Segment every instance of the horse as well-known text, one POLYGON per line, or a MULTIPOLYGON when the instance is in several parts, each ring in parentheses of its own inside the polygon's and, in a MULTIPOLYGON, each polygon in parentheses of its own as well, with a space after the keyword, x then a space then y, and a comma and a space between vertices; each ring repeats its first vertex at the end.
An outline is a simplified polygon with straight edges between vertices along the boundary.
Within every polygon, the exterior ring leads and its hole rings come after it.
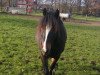
POLYGON ((56 10, 49 10, 45 8, 43 10, 43 16, 38 26, 37 27, 36 36, 36 40, 38 44, 39 48, 40 56, 42 61, 43 67, 44 75, 52 75, 53 71, 53 70, 55 67, 59 58, 60 58, 61 54, 64 50, 65 45, 67 37, 67 35, 66 30, 62 21, 60 18, 59 14, 59 10, 58 9, 56 10), (50 59, 52 59, 51 65, 48 67, 48 59, 52 58, 50 59))
POLYGON ((64 22, 66 19, 70 19, 71 18, 71 14, 69 13, 60 13, 60 16, 64 22))

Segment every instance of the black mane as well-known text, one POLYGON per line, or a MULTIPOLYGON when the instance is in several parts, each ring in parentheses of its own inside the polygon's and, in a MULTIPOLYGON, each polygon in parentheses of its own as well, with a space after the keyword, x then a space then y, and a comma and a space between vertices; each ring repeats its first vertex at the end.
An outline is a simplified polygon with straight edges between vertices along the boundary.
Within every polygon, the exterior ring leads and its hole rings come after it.
POLYGON ((50 25, 54 28, 55 32, 58 30, 59 30, 61 24, 62 26, 63 24, 60 18, 60 16, 56 13, 57 12, 53 10, 53 11, 50 10, 46 12, 46 13, 43 17, 40 23, 41 27, 44 28, 47 26, 45 25, 50 25))

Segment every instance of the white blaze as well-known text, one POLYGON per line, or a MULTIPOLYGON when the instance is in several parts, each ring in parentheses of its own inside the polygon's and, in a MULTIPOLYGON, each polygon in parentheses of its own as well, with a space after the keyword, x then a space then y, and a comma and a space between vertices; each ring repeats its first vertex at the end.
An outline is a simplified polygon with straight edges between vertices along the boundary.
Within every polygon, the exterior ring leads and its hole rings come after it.
POLYGON ((45 53, 47 49, 46 48, 46 44, 48 35, 52 27, 48 25, 47 24, 46 29, 45 39, 43 43, 43 49, 45 53))

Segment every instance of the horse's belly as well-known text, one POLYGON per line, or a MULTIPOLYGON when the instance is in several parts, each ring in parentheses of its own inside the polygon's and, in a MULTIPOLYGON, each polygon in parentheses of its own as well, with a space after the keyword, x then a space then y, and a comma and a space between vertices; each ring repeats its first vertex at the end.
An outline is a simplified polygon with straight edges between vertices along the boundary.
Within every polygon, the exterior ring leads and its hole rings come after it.
POLYGON ((57 39, 51 43, 51 47, 49 51, 50 58, 51 57, 55 57, 59 55, 63 52, 65 46, 65 42, 60 39, 57 39))
POLYGON ((65 49, 61 48, 51 48, 50 53, 50 57, 56 57, 60 55, 63 51, 65 49))

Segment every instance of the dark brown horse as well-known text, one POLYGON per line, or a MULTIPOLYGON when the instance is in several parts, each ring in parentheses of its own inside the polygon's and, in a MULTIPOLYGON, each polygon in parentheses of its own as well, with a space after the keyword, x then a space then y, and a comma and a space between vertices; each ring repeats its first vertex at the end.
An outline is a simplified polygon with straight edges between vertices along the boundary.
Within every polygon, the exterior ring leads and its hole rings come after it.
POLYGON ((55 67, 56 64, 60 56, 64 49, 66 40, 67 37, 65 28, 64 27, 63 23, 60 18, 59 15, 59 10, 57 9, 56 11, 52 10, 48 10, 45 8, 44 7, 43 13, 43 17, 40 23, 37 27, 37 30, 36 37, 40 51, 41 54, 41 58, 43 65, 44 74, 47 75, 52 75, 52 72, 55 67), (52 62, 49 69, 48 67, 48 58, 51 58, 52 60, 52 62))

